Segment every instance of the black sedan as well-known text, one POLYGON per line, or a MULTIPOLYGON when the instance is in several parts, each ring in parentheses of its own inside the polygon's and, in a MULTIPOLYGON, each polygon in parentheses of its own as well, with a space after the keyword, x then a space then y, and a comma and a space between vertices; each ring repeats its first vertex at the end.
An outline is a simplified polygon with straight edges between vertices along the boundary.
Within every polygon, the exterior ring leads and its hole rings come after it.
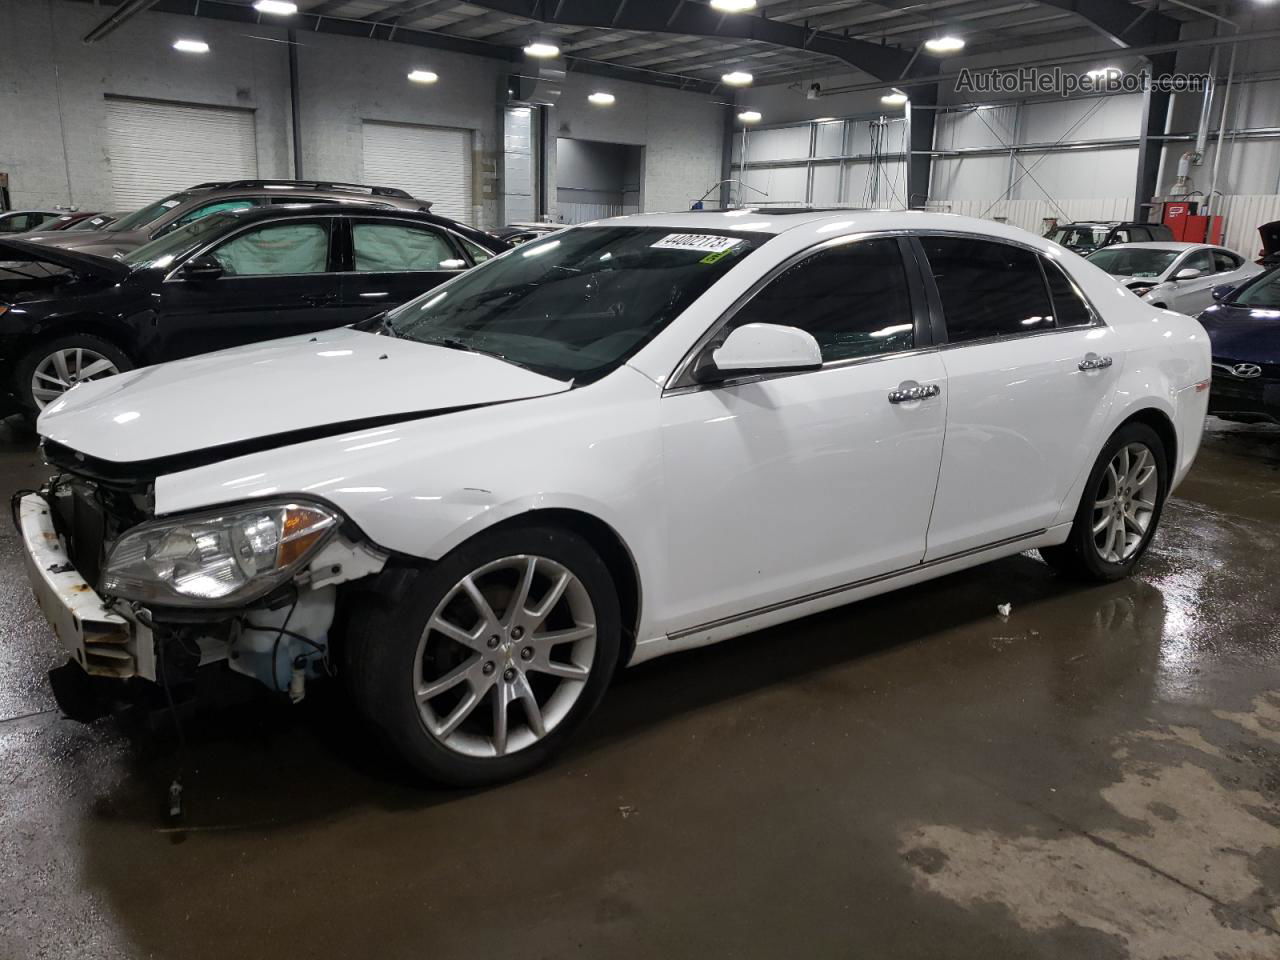
POLYGON ((261 208, 211 214, 114 260, 16 239, 0 241, 0 413, 37 412, 75 384, 141 366, 248 343, 350 324, 408 300, 509 247, 504 242, 450 220, 423 212, 327 204, 261 208))
POLYGON ((1198 318, 1209 334, 1213 357, 1213 375, 1209 412, 1225 419, 1247 422, 1280 422, 1280 268, 1276 268, 1233 290, 1219 288, 1213 292, 1218 302, 1202 313, 1198 318))

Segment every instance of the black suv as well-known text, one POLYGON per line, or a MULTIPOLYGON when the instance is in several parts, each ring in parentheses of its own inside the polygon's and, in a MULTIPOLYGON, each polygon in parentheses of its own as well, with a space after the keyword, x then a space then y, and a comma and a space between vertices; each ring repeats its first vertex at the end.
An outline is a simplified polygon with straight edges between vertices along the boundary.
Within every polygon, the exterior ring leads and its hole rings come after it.
POLYGON ((216 212, 170 232, 116 259, 16 239, 0 241, 0 392, 0 413, 39 411, 76 383, 142 366, 247 343, 347 325, 400 304, 510 247, 492 236, 427 212, 332 204, 294 204, 216 212))
POLYGON ((432 203, 414 198, 404 191, 394 188, 335 182, 287 180, 241 180, 203 183, 167 197, 122 217, 100 230, 69 232, 34 232, 21 238, 103 256, 126 253, 181 227, 217 212, 302 203, 363 203, 375 208, 428 211, 432 203))
POLYGON ((1163 223, 1113 222, 1082 222, 1056 226, 1044 236, 1073 251, 1083 255, 1113 244, 1145 242, 1172 242, 1174 238, 1171 229, 1163 223))

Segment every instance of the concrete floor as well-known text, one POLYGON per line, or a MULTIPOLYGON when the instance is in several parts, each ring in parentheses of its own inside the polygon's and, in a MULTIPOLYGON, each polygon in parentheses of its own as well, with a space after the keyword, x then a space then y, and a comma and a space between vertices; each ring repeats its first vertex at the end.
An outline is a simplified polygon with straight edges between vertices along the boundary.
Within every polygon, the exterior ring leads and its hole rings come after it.
MULTIPOLYGON (((168 738, 126 733, 114 719, 83 728, 54 713, 42 674, 55 660, 51 637, 29 595, 8 524, 0 542, 0 958, 211 957, 662 957, 1087 958, 1280 958, 1280 430, 1211 424, 1212 434, 1136 579, 1092 590, 1058 582, 1037 559, 1023 557, 628 672, 618 681, 585 738, 555 766, 519 783, 474 794, 412 788, 356 735, 340 698, 319 696, 294 710, 267 704, 214 714, 191 731, 186 820, 176 829, 161 814, 176 755, 168 738), (1006 622, 994 610, 1003 601, 1014 605, 1006 622)), ((43 473, 30 444, 0 434, 0 490, 29 485, 43 473)))

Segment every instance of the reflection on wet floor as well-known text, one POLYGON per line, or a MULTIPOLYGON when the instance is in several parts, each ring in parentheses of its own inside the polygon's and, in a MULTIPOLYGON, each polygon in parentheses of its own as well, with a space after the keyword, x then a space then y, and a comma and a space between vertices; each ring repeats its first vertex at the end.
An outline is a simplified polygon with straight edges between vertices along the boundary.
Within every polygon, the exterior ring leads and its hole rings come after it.
MULTIPOLYGON (((1137 578, 1098 589, 1060 582, 1034 557, 1021 557, 624 673, 591 730, 556 766, 513 785, 471 793, 417 788, 370 745, 335 690, 291 710, 260 696, 200 715, 191 728, 186 818, 178 830, 163 820, 164 790, 177 762, 172 737, 105 720, 84 728, 58 718, 43 684, 53 645, 27 591, 11 530, 0 538, 0 854, 8 882, 0 886, 0 957, 453 956, 761 956, 793 954, 883 957, 1274 958, 1280 955, 1280 606, 1280 429, 1212 423, 1205 447, 1137 578)), ((35 483, 43 472, 28 443, 0 436, 0 472, 7 490, 35 483)))

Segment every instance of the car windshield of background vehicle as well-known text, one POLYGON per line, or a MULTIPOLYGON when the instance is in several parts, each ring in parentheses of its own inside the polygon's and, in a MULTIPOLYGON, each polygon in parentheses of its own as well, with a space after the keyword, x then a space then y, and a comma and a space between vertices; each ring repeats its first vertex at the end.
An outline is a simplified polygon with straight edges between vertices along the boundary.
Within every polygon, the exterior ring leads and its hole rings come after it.
POLYGON ((236 221, 235 213, 228 212, 210 215, 185 226, 176 229, 125 254, 120 258, 128 265, 138 268, 148 267, 165 268, 211 239, 229 224, 236 221))
POLYGON ((1050 239, 1072 250, 1095 250, 1105 241, 1107 230, 1100 228, 1076 227, 1064 227, 1053 231, 1050 235, 1050 239))
POLYGON ((143 208, 108 225, 105 229, 111 232, 124 232, 139 229, 151 223, 187 199, 190 193, 178 193, 143 208))
POLYGON ((402 338, 493 355, 560 380, 573 380, 579 384, 595 380, 619 366, 769 237, 758 233, 629 227, 592 227, 576 229, 524 245, 391 312, 385 322, 391 333, 402 338))
POLYGON ((1258 308, 1275 309, 1280 309, 1280 271, 1275 271, 1265 275, 1245 289, 1238 295, 1230 298, 1231 302, 1236 304, 1258 308))
POLYGON ((1110 248, 1097 251, 1086 258, 1092 263, 1113 276, 1143 278, 1156 278, 1163 275, 1179 255, 1180 251, 1167 251, 1155 249, 1118 249, 1110 248))

